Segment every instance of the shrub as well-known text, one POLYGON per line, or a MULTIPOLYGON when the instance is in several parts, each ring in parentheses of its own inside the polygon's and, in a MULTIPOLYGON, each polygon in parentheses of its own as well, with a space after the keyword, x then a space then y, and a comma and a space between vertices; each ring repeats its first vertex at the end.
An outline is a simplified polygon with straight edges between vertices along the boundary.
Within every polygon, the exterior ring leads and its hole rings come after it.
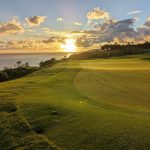
POLYGON ((2 82, 8 80, 8 76, 7 72, 1 71, 0 72, 0 82, 2 82))
POLYGON ((16 68, 6 68, 2 71, 0 71, 0 82, 6 81, 14 79, 21 77, 22 77, 31 73, 33 73, 33 72, 38 70, 38 67, 34 67, 22 65, 23 66, 20 66, 16 68))
POLYGON ((50 66, 50 67, 57 63, 58 61, 54 58, 49 59, 51 60, 47 60, 43 62, 42 60, 39 65, 41 68, 44 67, 50 66))

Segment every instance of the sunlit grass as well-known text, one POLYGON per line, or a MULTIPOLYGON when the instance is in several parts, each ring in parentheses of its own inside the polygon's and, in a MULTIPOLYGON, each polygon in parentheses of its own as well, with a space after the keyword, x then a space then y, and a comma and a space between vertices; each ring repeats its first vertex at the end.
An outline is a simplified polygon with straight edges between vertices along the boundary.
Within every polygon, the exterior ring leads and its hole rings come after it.
POLYGON ((4 149, 14 146, 17 148, 25 147, 34 145, 43 146, 41 149, 50 149, 50 147, 56 148, 54 144, 63 149, 68 150, 97 150, 101 149, 106 150, 110 149, 111 150, 131 149, 135 150, 147 149, 149 148, 150 138, 150 111, 149 113, 150 103, 149 99, 150 95, 149 91, 150 89, 150 69, 149 71, 150 61, 142 59, 150 55, 143 55, 130 58, 125 58, 103 59, 61 63, 51 68, 45 68, 24 78, 4 83, 0 83, 0 98, 1 105, 0 114, 1 118, 0 127, 1 132, 0 137, 1 142, 4 149), (54 110, 57 114, 53 115, 54 110))

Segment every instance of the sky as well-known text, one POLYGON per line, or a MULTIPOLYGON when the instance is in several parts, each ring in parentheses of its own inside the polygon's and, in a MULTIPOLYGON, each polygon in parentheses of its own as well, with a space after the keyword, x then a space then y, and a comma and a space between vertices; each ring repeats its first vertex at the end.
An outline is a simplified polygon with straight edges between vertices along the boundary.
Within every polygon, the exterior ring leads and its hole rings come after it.
POLYGON ((71 41, 69 42, 74 42, 77 48, 77 51, 80 51, 89 49, 100 48, 101 45, 107 42, 114 42, 123 43, 131 41, 139 43, 150 40, 150 9, 149 11, 150 1, 148 0, 104 0, 12 0, 14 1, 6 0, 0 0, 0 53, 11 53, 15 52, 19 53, 42 52, 63 52, 64 50, 62 45, 65 45, 67 39, 71 41))

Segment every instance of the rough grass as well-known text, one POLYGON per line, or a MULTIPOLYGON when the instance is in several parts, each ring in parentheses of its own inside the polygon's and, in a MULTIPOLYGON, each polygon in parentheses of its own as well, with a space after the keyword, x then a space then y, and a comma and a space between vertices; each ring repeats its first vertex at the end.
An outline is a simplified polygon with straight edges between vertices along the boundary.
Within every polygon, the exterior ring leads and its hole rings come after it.
POLYGON ((24 78, 0 84, 0 145, 1 149, 15 149, 36 150, 50 149, 79 150, 150 150, 150 98, 150 63, 148 59, 150 54, 127 57, 108 59, 102 59, 82 61, 78 61, 59 64, 51 68, 46 68, 24 78), (53 115, 53 111, 58 114, 53 115))

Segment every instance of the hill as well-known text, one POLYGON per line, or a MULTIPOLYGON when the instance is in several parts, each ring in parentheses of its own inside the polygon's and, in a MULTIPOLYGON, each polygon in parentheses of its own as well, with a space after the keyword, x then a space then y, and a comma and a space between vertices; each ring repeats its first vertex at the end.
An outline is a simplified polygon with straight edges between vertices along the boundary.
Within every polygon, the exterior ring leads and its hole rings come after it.
POLYGON ((111 43, 102 46, 101 49, 97 49, 91 50, 85 52, 77 53, 72 55, 67 59, 72 60, 85 60, 89 59, 106 58, 115 57, 131 55, 139 54, 150 53, 150 43, 148 42, 144 42, 146 43, 138 44, 129 43, 125 45, 119 44, 115 43, 117 44, 109 44, 111 43))
POLYGON ((145 54, 105 59, 74 61, 59 63, 51 67, 45 68, 25 77, 19 79, 6 82, 0 84, 0 146, 2 150, 11 149, 36 150, 41 150, 45 149, 52 150, 62 149, 67 150, 129 150, 129 149, 136 150, 150 150, 150 91, 150 53, 145 54))

